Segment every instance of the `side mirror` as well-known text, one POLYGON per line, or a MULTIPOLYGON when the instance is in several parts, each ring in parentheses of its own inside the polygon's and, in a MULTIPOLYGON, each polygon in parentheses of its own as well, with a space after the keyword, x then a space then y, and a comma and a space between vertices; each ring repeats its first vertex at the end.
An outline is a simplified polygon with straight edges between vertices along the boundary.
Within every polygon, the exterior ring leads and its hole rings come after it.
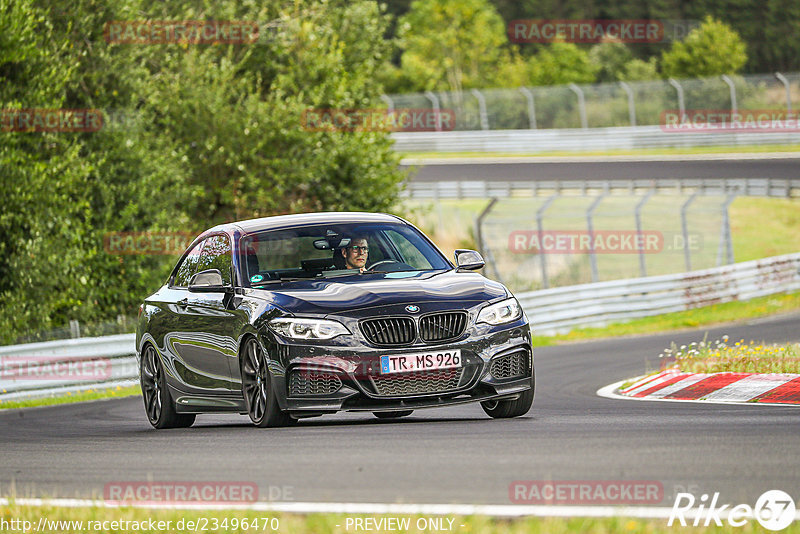
POLYGON ((217 269, 209 269, 197 273, 193 275, 188 288, 190 292, 215 292, 224 293, 231 292, 233 288, 224 285, 221 272, 217 269))
POLYGON ((459 270, 477 270, 482 268, 485 266, 485 262, 480 253, 474 250, 462 249, 457 249, 454 254, 456 265, 459 270))

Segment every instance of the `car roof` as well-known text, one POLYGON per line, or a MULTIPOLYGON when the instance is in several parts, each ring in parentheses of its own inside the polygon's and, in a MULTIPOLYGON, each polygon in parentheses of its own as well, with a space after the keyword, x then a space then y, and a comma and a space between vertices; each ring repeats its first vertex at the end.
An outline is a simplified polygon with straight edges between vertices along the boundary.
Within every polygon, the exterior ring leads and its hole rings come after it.
POLYGON ((224 231, 229 232, 238 229, 244 233, 252 233, 267 230, 271 230, 301 225, 353 223, 372 222, 405 222, 397 216, 381 213, 353 212, 319 212, 313 213, 283 215, 238 221, 219 225, 209 229, 203 234, 214 231, 224 231))

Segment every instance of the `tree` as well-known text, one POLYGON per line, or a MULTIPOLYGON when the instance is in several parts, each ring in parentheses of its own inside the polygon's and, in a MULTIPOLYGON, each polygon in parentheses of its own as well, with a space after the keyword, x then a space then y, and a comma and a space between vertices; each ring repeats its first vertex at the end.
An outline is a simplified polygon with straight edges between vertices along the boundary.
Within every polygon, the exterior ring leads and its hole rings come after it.
POLYGON ((312 132, 302 127, 304 109, 378 107, 382 90, 374 74, 387 59, 382 35, 387 21, 374 2, 299 0, 283 6, 247 4, 227 0, 182 6, 136 0, 75 0, 67 6, 40 0, 42 7, 25 0, 0 0, 0 99, 0 108, 94 108, 102 110, 107 120, 99 131, 82 133, 2 132, 0 193, 5 203, 0 219, 0 336, 10 342, 20 334, 64 325, 68 319, 98 320, 133 314, 142 298, 161 284, 176 258, 167 256, 117 256, 104 252, 103 236, 108 232, 175 231, 197 232, 222 221, 288 212, 322 210, 389 210, 404 178, 386 132, 312 132), (189 45, 181 44, 129 45, 104 43, 103 28, 106 21, 129 20, 234 20, 273 21, 277 31, 252 44, 189 45))
POLYGON ((701 26, 691 31, 683 41, 674 42, 669 50, 663 53, 661 61, 662 74, 666 77, 687 78, 711 76, 736 73, 747 63, 746 46, 737 33, 726 24, 707 16, 701 26))
POLYGON ((554 85, 572 83, 593 83, 596 78, 597 66, 592 63, 587 52, 572 43, 555 42, 543 48, 536 54, 528 59, 530 85, 554 85))
POLYGON ((399 44, 404 50, 400 63, 410 79, 417 80, 419 90, 443 90, 460 91, 464 88, 486 87, 497 83, 497 69, 515 62, 509 57, 505 24, 488 0, 417 0, 412 3, 411 10, 401 18, 398 25, 399 44))
POLYGON ((627 64, 634 58, 626 45, 620 42, 612 41, 606 41, 593 46, 589 52, 589 59, 593 65, 597 68, 597 82, 609 82, 621 80, 627 64))

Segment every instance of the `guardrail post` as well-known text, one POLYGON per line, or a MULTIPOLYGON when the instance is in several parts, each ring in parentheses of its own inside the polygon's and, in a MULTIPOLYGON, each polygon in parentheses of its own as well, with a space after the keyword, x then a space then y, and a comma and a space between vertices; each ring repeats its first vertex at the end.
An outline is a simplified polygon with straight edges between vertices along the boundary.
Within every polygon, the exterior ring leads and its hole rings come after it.
MULTIPOLYGON (((635 208, 635 221, 637 233, 637 236, 641 236, 643 231, 641 217, 641 211, 646 203, 654 193, 654 190, 650 189, 646 194, 637 204, 635 208)), ((642 247, 639 251, 640 274, 642 278, 646 276, 646 265, 644 248, 642 247)))
POLYGON ((592 218, 595 210, 602 200, 607 196, 608 192, 605 191, 593 201, 587 211, 587 226, 590 245, 589 251, 590 257, 590 264, 591 268, 592 282, 598 282, 599 275, 598 271, 596 254, 594 246, 594 232, 592 218))
POLYGON ((787 108, 787 112, 791 113, 792 108, 791 101, 791 93, 790 86, 789 82, 784 75, 779 72, 775 72, 774 74, 777 79, 784 85, 786 98, 787 108))
POLYGON ((581 128, 588 129, 588 125, 586 113, 585 101, 584 92, 579 86, 574 83, 570 83, 569 88, 576 94, 578 98, 579 112, 581 124, 581 128))
POLYGON ((734 263, 733 255, 732 238, 730 227, 729 212, 729 207, 738 195, 730 192, 722 208, 722 220, 720 241, 718 247, 716 266, 722 266, 722 261, 723 251, 724 249, 725 259, 727 264, 731 264, 734 263))
POLYGON ((436 117, 436 124, 435 129, 437 132, 441 131, 441 118, 439 100, 437 96, 431 91, 426 91, 424 94, 431 102, 435 117, 436 117))
POLYGON ((393 111, 394 107, 392 99, 387 95, 386 94, 382 94, 379 98, 387 104, 387 109, 389 112, 393 111))
POLYGON ((544 251, 541 249, 541 245, 543 236, 543 214, 560 195, 558 191, 548 198, 540 208, 536 212, 537 231, 540 248, 539 254, 542 277, 543 288, 549 288, 549 282, 544 251))
POLYGON ((729 86, 730 92, 731 112, 732 114, 737 112, 737 100, 735 87, 733 82, 731 78, 727 75, 722 75, 721 77, 724 82, 729 86))
POLYGON ((537 126, 535 112, 535 106, 534 95, 528 88, 524 87, 520 87, 519 90, 521 92, 525 95, 527 102, 530 129, 537 129, 537 126))
POLYGON ((80 334, 80 328, 79 321, 77 320, 70 320, 69 323, 70 329, 70 333, 72 338, 77 338, 81 337, 80 334))
POLYGON ((681 219, 683 242, 685 262, 685 268, 686 272, 691 271, 691 254, 689 248, 689 242, 687 218, 687 211, 689 207, 699 193, 699 191, 694 191, 681 208, 681 219))
POLYGON ((479 108, 479 114, 481 126, 482 130, 488 130, 489 128, 488 116, 487 112, 485 99, 482 93, 477 89, 472 89, 471 92, 476 98, 478 100, 479 108))
POLYGON ((676 90, 678 99, 679 111, 681 123, 683 123, 685 115, 685 109, 684 94, 682 86, 673 78, 669 78, 668 81, 676 90))
POLYGON ((636 120, 635 105, 634 94, 630 85, 623 81, 620 81, 619 84, 625 91, 627 93, 629 113, 629 120, 631 126, 636 126, 636 120))

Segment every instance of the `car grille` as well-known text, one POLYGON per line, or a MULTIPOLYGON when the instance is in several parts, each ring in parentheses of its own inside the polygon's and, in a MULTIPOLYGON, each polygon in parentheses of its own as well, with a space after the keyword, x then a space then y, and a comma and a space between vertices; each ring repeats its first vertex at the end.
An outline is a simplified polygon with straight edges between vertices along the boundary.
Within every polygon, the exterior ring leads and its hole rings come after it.
POLYGON ((430 342, 435 341, 441 341, 455 338, 461 335, 465 331, 467 320, 467 314, 463 312, 449 312, 427 315, 422 317, 419 322, 420 336, 422 340, 430 342))
POLYGON ((502 379, 527 376, 527 364, 528 356, 526 352, 522 351, 518 351, 508 355, 497 358, 492 361, 490 371, 493 377, 497 379, 502 379))
POLYGON ((388 318, 372 319, 366 320, 361 323, 361 328, 363 333, 369 342, 377 345, 392 346, 409 344, 413 342, 416 336, 414 323, 413 319, 400 317, 401 318, 388 318))
POLYGON ((290 378, 290 388, 290 397, 331 394, 341 389, 342 383, 337 375, 329 373, 321 373, 302 370, 292 371, 290 378))
POLYGON ((388 376, 373 376, 371 379, 378 396, 401 396, 436 393, 442 393, 457 389, 463 373, 463 368, 430 371, 421 371, 410 373, 404 373, 388 376))

